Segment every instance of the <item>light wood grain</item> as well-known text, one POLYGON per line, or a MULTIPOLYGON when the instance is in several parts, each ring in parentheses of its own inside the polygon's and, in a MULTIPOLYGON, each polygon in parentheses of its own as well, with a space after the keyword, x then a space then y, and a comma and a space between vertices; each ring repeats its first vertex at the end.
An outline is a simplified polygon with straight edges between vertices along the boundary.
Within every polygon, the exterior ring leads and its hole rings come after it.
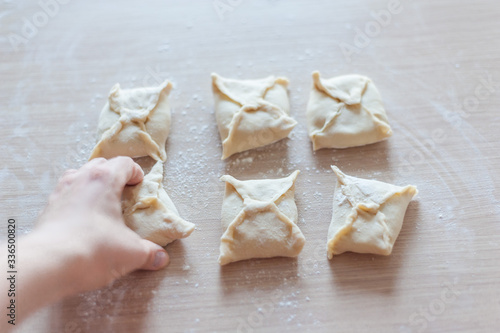
POLYGON ((150 72, 176 83, 171 97, 174 108, 172 132, 167 142, 166 187, 183 217, 199 226, 191 237, 167 246, 173 262, 162 272, 137 272, 104 289, 71 298, 38 313, 19 327, 19 332, 145 332, 236 331, 242 322, 257 331, 360 332, 494 332, 500 330, 500 225, 499 183, 500 32, 499 7, 497 1, 401 1, 402 10, 348 62, 338 45, 345 43, 353 44, 357 27, 364 30, 372 11, 387 10, 389 1, 243 1, 220 19, 211 1, 70 1, 16 53, 7 39, 9 33, 21 34, 24 16, 29 20, 42 8, 34 1, 0 3, 0 121, 2 236, 5 240, 7 217, 15 217, 21 234, 29 231, 63 169, 83 165, 93 146, 98 115, 111 86, 118 81, 125 88, 157 83, 150 72), (277 259, 243 261, 220 268, 217 263, 223 185, 217 178, 226 173, 246 179, 284 176, 297 168, 302 171, 297 184, 298 223, 308 242, 298 259, 277 259), (403 228, 390 257, 348 253, 327 261, 325 247, 335 180, 329 165, 335 164, 348 174, 404 185, 415 184, 421 193, 408 207, 403 228), (214 118, 210 81, 211 71, 228 77, 257 78, 272 74, 289 77, 292 115, 299 123, 290 138, 274 145, 220 161, 221 146, 214 118), (357 73, 371 77, 382 94, 395 135, 386 142, 348 150, 322 150, 313 154, 305 128, 305 110, 314 69, 326 76, 357 73), (478 88, 491 76, 492 88, 478 88), (417 314, 423 309, 429 313, 428 320, 417 314), (447 282, 459 291, 450 295, 447 282), (472 107, 461 113, 464 102, 472 107))

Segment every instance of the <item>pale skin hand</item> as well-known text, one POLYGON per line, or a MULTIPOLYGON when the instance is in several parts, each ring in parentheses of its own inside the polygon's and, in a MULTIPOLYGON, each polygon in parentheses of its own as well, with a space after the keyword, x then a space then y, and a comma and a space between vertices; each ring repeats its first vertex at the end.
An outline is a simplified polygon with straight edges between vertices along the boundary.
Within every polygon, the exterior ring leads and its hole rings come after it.
MULTIPOLYGON (((110 160, 98 158, 91 161, 78 170, 69 170, 64 174, 50 198, 47 206, 41 215, 32 233, 19 240, 17 246, 17 266, 18 274, 16 284, 16 326, 31 313, 40 308, 68 296, 103 287, 116 279, 137 269, 158 270, 169 264, 169 256, 163 248, 149 241, 142 239, 125 225, 122 216, 120 200, 124 185, 134 185, 142 181, 143 175, 141 168, 128 157, 118 157, 110 160)), ((3 332, 15 326, 7 324, 6 308, 9 304, 6 291, 9 289, 8 280, 2 279, 0 284, 2 296, 0 300, 2 308, 0 330, 3 332)), ((6 264, 5 244, 2 244, 2 266, 6 264)))

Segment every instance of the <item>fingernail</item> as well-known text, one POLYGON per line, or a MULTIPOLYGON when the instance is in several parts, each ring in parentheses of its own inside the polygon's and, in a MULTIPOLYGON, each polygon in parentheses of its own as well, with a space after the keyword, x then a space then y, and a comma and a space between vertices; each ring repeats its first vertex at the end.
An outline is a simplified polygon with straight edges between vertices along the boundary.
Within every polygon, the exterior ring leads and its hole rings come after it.
POLYGON ((160 268, 166 266, 168 262, 168 257, 165 251, 157 251, 155 255, 155 258, 153 264, 153 268, 160 268))

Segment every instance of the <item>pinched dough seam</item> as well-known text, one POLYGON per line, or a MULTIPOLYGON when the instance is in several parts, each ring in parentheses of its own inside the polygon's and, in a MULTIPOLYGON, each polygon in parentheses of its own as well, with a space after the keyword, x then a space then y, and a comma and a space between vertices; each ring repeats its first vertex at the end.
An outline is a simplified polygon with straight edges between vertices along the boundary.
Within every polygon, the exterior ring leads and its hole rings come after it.
MULTIPOLYGON (((242 101, 237 96, 233 96, 232 93, 218 82, 222 79, 218 75, 214 74, 212 76, 214 80, 213 83, 221 93, 227 97, 235 103, 239 104, 242 108, 248 102, 242 101)), ((269 81, 267 85, 265 85, 262 91, 262 95, 260 98, 264 99, 267 91, 273 87, 277 84, 281 84, 285 85, 288 84, 288 80, 278 77, 279 78, 269 77, 269 81)))
POLYGON ((382 121, 370 110, 365 107, 361 102, 362 97, 370 81, 367 80, 360 94, 359 103, 356 99, 356 103, 349 103, 350 101, 345 102, 342 98, 334 96, 330 93, 326 87, 324 87, 320 81, 316 82, 314 88, 325 95, 334 100, 338 102, 338 107, 336 111, 331 114, 321 129, 316 130, 311 133, 311 138, 313 139, 321 134, 324 134, 327 129, 331 127, 335 124, 334 120, 342 113, 343 109, 348 109, 348 105, 353 105, 360 104, 363 111, 366 111, 373 121, 373 122, 379 126, 378 129, 382 132, 387 134, 391 132, 390 126, 386 122, 382 121), (320 84, 321 89, 318 89, 317 84, 320 84))
MULTIPOLYGON (((344 190, 344 185, 341 189, 348 202, 351 204, 352 208, 351 214, 346 218, 346 222, 327 243, 327 249, 329 253, 335 254, 334 248, 336 243, 337 243, 351 232, 360 212, 368 213, 374 215, 380 214, 381 218, 376 220, 384 228, 383 239, 385 244, 388 248, 392 247, 390 240, 390 234, 385 214, 380 211, 387 202, 396 195, 403 195, 413 187, 410 185, 404 187, 401 191, 391 192, 383 198, 382 203, 376 203, 372 201, 368 203, 354 203, 354 201, 344 190)), ((354 185, 362 193, 363 193, 358 186, 354 185)), ((338 179, 345 185, 342 180, 338 179)), ((328 256, 331 260, 331 255, 328 256)))
POLYGON ((363 95, 365 91, 368 86, 368 84, 372 82, 369 78, 363 77, 364 81, 363 88, 356 91, 355 98, 351 98, 354 96, 349 95, 342 90, 338 89, 339 94, 334 94, 336 93, 329 90, 323 83, 321 78, 319 72, 314 72, 313 74, 314 88, 319 91, 329 96, 330 98, 338 100, 348 105, 353 105, 360 104, 363 95), (347 95, 343 97, 339 95, 347 95), (349 99, 344 98, 348 97, 349 99))
POLYGON ((163 161, 166 160, 165 154, 147 131, 145 125, 149 118, 156 108, 160 100, 161 95, 165 89, 169 88, 170 84, 169 82, 160 88, 157 96, 154 100, 153 106, 151 108, 143 110, 139 115, 135 115, 126 109, 123 115, 120 106, 119 108, 119 103, 111 101, 113 96, 117 95, 118 91, 115 84, 108 99, 109 100, 110 110, 120 116, 119 120, 110 128, 103 133, 101 138, 92 152, 90 159, 97 157, 101 151, 101 146, 105 141, 109 141, 123 130, 127 126, 137 126, 139 129, 138 135, 142 138, 144 143, 152 149, 151 154, 154 159, 163 161))
POLYGON ((162 187, 163 176, 159 178, 156 190, 156 196, 150 196, 144 197, 140 199, 136 198, 136 201, 134 205, 128 208, 124 212, 124 214, 129 215, 133 214, 135 211, 140 210, 148 209, 150 208, 161 209, 166 216, 166 218, 172 221, 178 218, 178 216, 172 213, 169 208, 162 203, 159 199, 158 194, 162 187))
POLYGON ((232 185, 236 192, 244 201, 244 207, 231 223, 228 226, 221 238, 221 242, 232 243, 234 240, 234 230, 245 221, 247 211, 254 211, 258 206, 262 206, 258 210, 263 211, 268 210, 275 213, 277 215, 278 219, 285 223, 289 228, 290 236, 300 231, 295 230, 298 228, 296 224, 280 211, 276 204, 276 202, 290 190, 294 185, 299 172, 297 170, 288 177, 291 181, 282 191, 277 193, 270 201, 263 201, 250 198, 239 193, 233 182, 241 182, 231 176, 224 176, 220 179, 228 182, 232 185))
MULTIPOLYGON (((131 207, 125 210, 123 214, 125 215, 132 216, 133 213, 139 210, 143 210, 151 208, 157 209, 161 209, 163 215, 164 221, 163 221, 166 225, 170 225, 171 223, 175 223, 175 221, 188 224, 193 224, 190 222, 186 221, 174 213, 159 200, 158 197, 150 196, 151 197, 146 197, 139 200, 131 207)), ((184 238, 190 235, 192 231, 179 231, 176 227, 171 228, 171 227, 167 229, 173 233, 174 237, 165 237, 166 241, 169 243, 176 239, 184 238)))
POLYGON ((332 238, 327 243, 327 247, 329 255, 329 259, 331 259, 332 255, 336 253, 335 250, 335 246, 343 237, 347 236, 351 232, 353 228, 353 224, 356 222, 359 215, 364 212, 369 214, 374 215, 380 214, 380 219, 377 219, 377 223, 381 225, 384 230, 383 237, 384 242, 387 247, 391 247, 390 241, 389 230, 387 225, 386 216, 379 209, 384 205, 373 204, 359 203, 352 208, 351 213, 346 219, 346 224, 339 229, 332 238))
POLYGON ((159 160, 165 160, 166 158, 165 153, 161 150, 159 146, 152 138, 146 130, 144 121, 138 121, 135 119, 131 119, 125 116, 120 116, 120 119, 111 128, 104 132, 100 140, 96 146, 92 154, 90 159, 94 158, 100 154, 101 150, 101 145, 106 141, 110 141, 114 137, 120 133, 123 128, 129 125, 133 126, 137 126, 140 130, 137 134, 142 138, 144 143, 152 149, 151 154, 154 159, 159 160))
POLYGON ((125 215, 130 215, 137 211, 138 210, 143 210, 148 209, 152 207, 157 209, 162 207, 164 211, 168 211, 168 209, 159 201, 157 197, 146 197, 136 201, 136 203, 132 206, 126 209, 124 212, 125 215))
POLYGON ((285 111, 273 104, 266 101, 265 97, 268 91, 277 84, 283 83, 288 83, 288 81, 282 78, 276 78, 265 87, 262 92, 262 96, 255 101, 255 105, 241 100, 235 96, 223 86, 219 84, 220 77, 215 76, 214 84, 221 93, 240 106, 240 108, 233 116, 228 126, 229 129, 227 137, 221 142, 226 151, 228 145, 235 134, 236 129, 243 118, 244 112, 249 112, 266 110, 269 113, 274 113, 278 115, 278 119, 296 124, 295 120, 288 115, 285 111))
POLYGON ((276 214, 277 218, 281 221, 288 227, 288 231, 290 236, 296 233, 296 228, 298 228, 286 215, 282 213, 274 202, 261 202, 257 205, 251 201, 256 201, 249 198, 250 204, 245 202, 249 200, 245 200, 244 207, 236 217, 230 224, 224 233, 221 238, 221 242, 234 243, 234 233, 237 227, 245 222, 247 217, 250 216, 249 212, 253 212, 258 211, 258 213, 268 211, 270 211, 276 214))
POLYGON ((277 119, 281 119, 282 123, 288 122, 295 123, 295 120, 289 116, 280 108, 262 99, 258 99, 256 105, 245 105, 240 108, 233 116, 229 125, 228 124, 229 129, 228 136, 224 139, 222 143, 224 148, 227 149, 227 147, 231 142, 235 134, 238 127, 243 119, 244 112, 265 111, 270 114, 274 114, 278 116, 277 119))

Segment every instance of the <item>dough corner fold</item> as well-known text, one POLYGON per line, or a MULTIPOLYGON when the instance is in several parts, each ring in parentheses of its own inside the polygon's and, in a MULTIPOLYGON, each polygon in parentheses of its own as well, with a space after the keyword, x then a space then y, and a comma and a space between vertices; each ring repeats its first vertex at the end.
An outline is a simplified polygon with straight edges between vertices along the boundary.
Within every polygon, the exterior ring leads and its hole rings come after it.
POLYGON ((215 107, 215 115, 222 143, 222 160, 234 154, 274 143, 287 137, 297 123, 289 114, 290 108, 287 88, 289 81, 283 77, 270 76, 260 79, 245 80, 225 78, 215 73, 211 73, 215 107))
POLYGON ((122 208, 125 224, 143 238, 151 241, 161 246, 165 246, 177 239, 188 237, 195 228, 195 224, 182 219, 172 201, 165 190, 162 185, 163 177, 163 163, 159 160, 151 170, 138 185, 125 187, 123 194, 122 208))
POLYGON ((134 158, 149 156, 156 160, 166 161, 165 143, 170 130, 171 118, 170 103, 168 97, 173 86, 171 82, 166 80, 156 87, 145 87, 129 89, 122 89, 118 83, 111 88, 107 102, 100 114, 98 125, 98 139, 89 159, 99 157, 110 158, 118 156, 128 156, 134 158))
POLYGON ((328 233, 327 250, 328 258, 332 259, 334 255, 340 254, 348 251, 362 253, 369 253, 381 255, 390 255, 402 227, 405 213, 409 203, 418 192, 416 187, 412 185, 402 187, 374 180, 358 178, 346 175, 337 166, 331 166, 337 177, 337 183, 333 200, 332 218, 328 233))
POLYGON ((386 139, 392 135, 392 130, 388 122, 387 116, 380 93, 370 78, 357 74, 342 75, 328 79, 322 78, 319 71, 314 71, 312 75, 313 83, 306 111, 309 136, 313 144, 313 150, 325 148, 347 148, 375 143, 386 139))
POLYGON ((305 243, 305 238, 297 225, 298 213, 294 198, 295 184, 299 172, 298 170, 284 178, 241 181, 229 175, 222 176, 221 180, 226 182, 226 186, 222 209, 222 226, 224 231, 221 238, 219 264, 224 265, 232 262, 254 258, 289 257, 297 257, 302 250, 305 243))

